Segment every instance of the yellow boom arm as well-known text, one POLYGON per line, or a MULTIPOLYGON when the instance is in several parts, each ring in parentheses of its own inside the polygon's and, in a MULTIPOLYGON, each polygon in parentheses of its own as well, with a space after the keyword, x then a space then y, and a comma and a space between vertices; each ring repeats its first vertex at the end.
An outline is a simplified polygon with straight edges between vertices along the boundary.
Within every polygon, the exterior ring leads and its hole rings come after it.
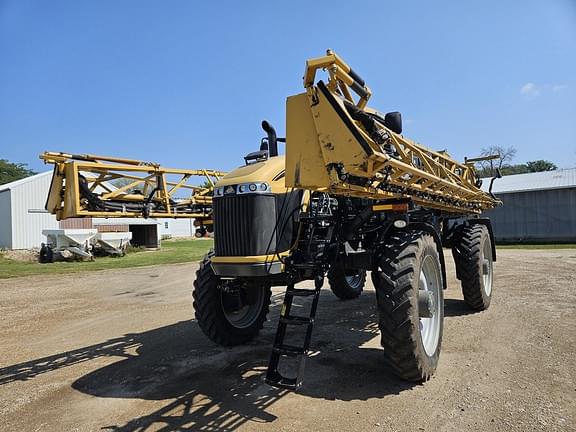
POLYGON ((371 94, 364 81, 339 57, 329 50, 327 55, 307 62, 304 77, 305 93, 287 98, 286 186, 328 192, 333 194, 376 199, 410 199, 417 204, 454 213, 477 213, 500 204, 491 195, 482 191, 473 166, 474 159, 462 164, 452 159, 444 152, 432 151, 387 128, 385 119, 376 111, 365 106, 371 94), (316 81, 317 69, 325 69, 328 73, 328 82, 316 81), (353 92, 359 97, 356 103, 352 96, 353 92))
POLYGON ((150 217, 173 218, 209 218, 211 214, 213 185, 226 173, 213 170, 188 170, 164 168, 155 163, 113 157, 90 155, 76 155, 53 152, 45 152, 39 157, 47 163, 54 165, 54 172, 46 205, 46 209, 59 220, 74 217, 150 217), (205 181, 201 187, 191 183, 199 177, 205 181))

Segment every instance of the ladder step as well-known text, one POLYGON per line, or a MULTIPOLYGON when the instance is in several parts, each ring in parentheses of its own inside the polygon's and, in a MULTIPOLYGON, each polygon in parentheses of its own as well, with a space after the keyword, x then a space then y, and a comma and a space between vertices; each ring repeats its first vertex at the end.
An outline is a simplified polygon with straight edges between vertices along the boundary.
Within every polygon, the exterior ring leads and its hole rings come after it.
POLYGON ((301 386, 304 373, 304 369, 310 344, 312 332, 323 280, 323 274, 320 274, 315 277, 315 289, 296 289, 292 283, 287 286, 286 292, 272 351, 269 362, 265 380, 269 384, 273 386, 297 391, 301 386), (288 325, 306 326, 305 338, 303 346, 295 346, 284 343, 285 337, 288 330, 288 325), (308 316, 291 315, 290 313, 294 298, 299 296, 304 297, 312 297, 312 299, 308 316), (289 378, 282 375, 279 371, 279 366, 282 361, 286 361, 285 357, 299 357, 296 378, 289 378))
POLYGON ((303 347, 299 347, 288 345, 286 345, 282 344, 284 345, 274 346, 273 348, 273 352, 279 354, 279 355, 296 356, 306 354, 307 349, 306 351, 303 347))
POLYGON ((287 378, 283 376, 277 371, 270 371, 265 378, 265 382, 270 385, 277 387, 284 388, 291 390, 298 390, 302 383, 301 379, 295 378, 287 378))
POLYGON ((314 323, 314 319, 312 318, 296 316, 284 316, 286 317, 281 316, 280 318, 280 322, 284 324, 291 325, 313 325, 314 323))
POLYGON ((313 289, 286 289, 286 294, 293 296, 297 296, 306 297, 316 295, 317 291, 313 289))

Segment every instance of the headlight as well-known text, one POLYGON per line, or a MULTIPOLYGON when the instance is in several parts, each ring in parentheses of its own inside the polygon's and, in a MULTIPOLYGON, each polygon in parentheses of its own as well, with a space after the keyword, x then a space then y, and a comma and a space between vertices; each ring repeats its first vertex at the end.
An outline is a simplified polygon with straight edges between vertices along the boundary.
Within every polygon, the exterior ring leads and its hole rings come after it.
POLYGON ((265 193, 270 192, 270 187, 267 183, 263 182, 256 182, 252 183, 246 183, 238 185, 238 194, 257 193, 265 193))

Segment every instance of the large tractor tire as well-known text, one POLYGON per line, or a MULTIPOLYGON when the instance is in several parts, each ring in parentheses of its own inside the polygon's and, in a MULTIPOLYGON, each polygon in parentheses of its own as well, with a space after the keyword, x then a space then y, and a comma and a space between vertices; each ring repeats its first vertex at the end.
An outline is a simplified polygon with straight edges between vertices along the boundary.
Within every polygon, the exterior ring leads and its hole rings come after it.
POLYGON ((344 300, 354 299, 360 296, 364 287, 366 279, 366 270, 355 270, 351 271, 336 267, 329 269, 328 275, 328 279, 331 290, 339 299, 344 300))
POLYGON ((220 288, 221 280, 213 271, 210 262, 213 252, 209 252, 200 263, 200 267, 196 273, 193 294, 195 314, 198 324, 207 337, 217 344, 225 346, 231 346, 244 344, 256 337, 262 328, 268 314, 271 295, 271 289, 270 284, 262 286, 248 286, 239 284, 233 289, 224 290, 220 288))
POLYGON ((452 247, 452 251, 456 266, 456 273, 459 280, 460 280, 464 299, 468 306, 474 310, 480 311, 485 310, 489 307, 491 301, 493 278, 493 264, 492 245, 488 229, 483 225, 478 224, 464 227, 452 247))
POLYGON ((438 363, 442 339, 444 311, 442 271, 437 246, 432 236, 421 231, 395 232, 390 238, 378 260, 378 267, 371 274, 376 289, 381 337, 385 359, 397 375, 404 379, 415 382, 426 382, 435 371, 438 363))

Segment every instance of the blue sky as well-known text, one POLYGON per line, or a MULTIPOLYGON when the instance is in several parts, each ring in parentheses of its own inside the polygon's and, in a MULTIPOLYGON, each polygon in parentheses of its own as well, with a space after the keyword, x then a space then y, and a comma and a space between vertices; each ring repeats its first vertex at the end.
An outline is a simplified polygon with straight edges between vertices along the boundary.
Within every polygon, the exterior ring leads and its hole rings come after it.
POLYGON ((261 119, 269 119, 283 136, 285 128, 285 97, 302 91, 302 77, 305 59, 322 55, 331 47, 359 72, 374 92, 371 105, 383 112, 397 110, 403 112, 405 135, 433 149, 447 149, 457 159, 478 155, 481 148, 494 144, 517 147, 516 163, 545 158, 562 167, 576 167, 576 0, 442 1, 367 1, 354 3, 334 1, 238 2, 153 1, 145 0, 53 1, 0 0, 0 158, 29 164, 35 170, 45 169, 36 156, 45 150, 124 156, 159 162, 172 167, 230 169, 241 164, 245 154, 256 149, 263 134, 260 128, 261 119))

